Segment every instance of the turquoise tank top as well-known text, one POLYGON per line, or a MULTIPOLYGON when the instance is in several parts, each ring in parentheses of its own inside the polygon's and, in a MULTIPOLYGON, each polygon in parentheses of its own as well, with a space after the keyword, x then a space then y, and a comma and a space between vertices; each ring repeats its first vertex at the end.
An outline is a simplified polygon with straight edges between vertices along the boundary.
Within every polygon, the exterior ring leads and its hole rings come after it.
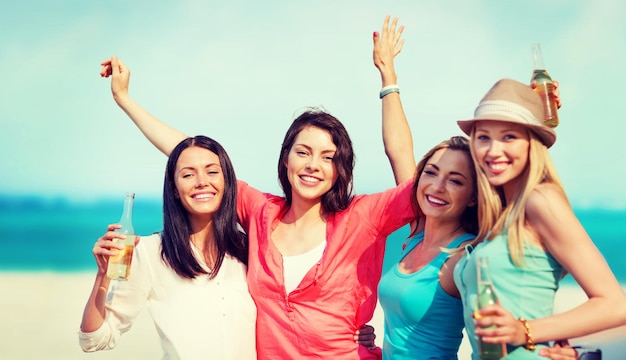
MULTIPOLYGON (((382 275, 378 288, 379 299, 384 312, 384 326, 383 359, 419 359, 456 360, 459 347, 462 340, 463 312, 461 300, 446 293, 439 283, 439 271, 450 254, 441 251, 428 265, 413 274, 401 273, 397 265, 382 275)), ((400 257, 400 261, 424 239, 424 233, 420 232, 408 241, 400 257)), ((456 248, 463 242, 473 239, 476 235, 464 234, 455 239, 448 245, 448 249, 456 248)))
MULTIPOLYGON (((513 314, 515 318, 522 317, 528 319, 533 319, 547 317, 552 315, 555 295, 563 272, 563 268, 552 255, 534 246, 528 245, 524 248, 524 262, 521 267, 514 264, 510 256, 506 234, 500 234, 492 240, 480 243, 472 250, 471 246, 466 247, 465 255, 458 262, 454 270, 454 277, 455 283, 461 294, 463 303, 466 330, 473 350, 472 359, 479 360, 477 337, 474 334, 474 321, 472 317, 476 304, 477 284, 476 259, 480 257, 488 257, 496 295, 502 306, 513 314)), ((522 346, 508 346, 508 356, 504 358, 508 360, 529 359, 546 359, 538 355, 538 349, 543 346, 548 346, 548 343, 540 343, 535 351, 528 351, 522 346)))

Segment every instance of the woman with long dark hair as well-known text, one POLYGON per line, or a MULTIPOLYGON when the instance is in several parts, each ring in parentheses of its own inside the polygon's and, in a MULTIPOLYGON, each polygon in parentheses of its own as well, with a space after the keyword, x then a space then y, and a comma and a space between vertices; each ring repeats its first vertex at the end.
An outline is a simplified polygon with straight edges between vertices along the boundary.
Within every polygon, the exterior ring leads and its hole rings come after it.
POLYGON ((84 311, 79 338, 82 349, 87 352, 115 348, 122 334, 130 329, 133 321, 143 308, 147 306, 160 336, 165 359, 192 359, 207 358, 230 359, 256 359, 255 338, 256 307, 249 294, 246 281, 247 236, 238 229, 235 207, 237 192, 235 173, 227 154, 220 144, 204 135, 184 139, 173 150, 167 162, 163 191, 163 232, 140 238, 134 251, 129 280, 116 282, 109 290, 111 281, 106 276, 108 257, 121 247, 114 240, 124 236, 114 230, 121 226, 115 224, 109 225, 108 232, 98 239, 92 251, 99 267, 92 291, 84 311))

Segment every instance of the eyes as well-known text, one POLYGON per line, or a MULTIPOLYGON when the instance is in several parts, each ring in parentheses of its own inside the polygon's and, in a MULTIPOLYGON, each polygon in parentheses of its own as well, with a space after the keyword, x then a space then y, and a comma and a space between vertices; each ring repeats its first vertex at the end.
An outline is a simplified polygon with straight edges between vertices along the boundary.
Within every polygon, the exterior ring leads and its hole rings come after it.
MULTIPOLYGON (((312 154, 310 151, 299 149, 298 149, 294 152, 300 157, 305 157, 312 156, 312 154)), ((322 159, 327 162, 332 162, 334 158, 334 153, 325 153, 321 155, 322 159)))
MULTIPOLYGON (((450 175, 446 180, 454 185, 461 186, 463 186, 465 183, 464 179, 460 176, 454 175, 450 175)), ((439 176, 438 171, 429 169, 425 169, 422 173, 423 178, 424 177, 428 177, 435 178, 439 176)))
MULTIPOLYGON (((196 170, 190 169, 183 169, 179 174, 180 178, 185 179, 190 179, 194 178, 197 174, 196 170)), ((210 167, 206 169, 205 168, 205 172, 208 176, 212 177, 217 176, 221 174, 221 169, 220 169, 216 167, 210 167)))
MULTIPOLYGON (((509 141, 514 140, 521 138, 521 136, 515 133, 507 133, 501 136, 501 140, 505 141, 509 141)), ((488 141, 492 139, 487 135, 485 134, 476 134, 476 139, 480 141, 488 141)))

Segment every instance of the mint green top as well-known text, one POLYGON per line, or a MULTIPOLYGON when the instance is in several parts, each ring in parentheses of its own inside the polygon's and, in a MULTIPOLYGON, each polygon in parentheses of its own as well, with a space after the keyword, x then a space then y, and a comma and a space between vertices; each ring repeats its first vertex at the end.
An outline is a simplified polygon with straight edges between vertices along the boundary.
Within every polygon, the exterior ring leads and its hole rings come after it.
MULTIPOLYGON (((501 305, 513 314, 515 318, 522 317, 528 319, 542 318, 552 315, 555 295, 563 272, 563 268, 552 255, 536 247, 528 245, 524 248, 524 254, 522 266, 515 265, 510 257, 506 234, 499 234, 493 240, 482 242, 474 248, 470 246, 466 247, 465 254, 458 262, 454 271, 454 279, 462 297, 466 330, 473 350, 472 359, 479 360, 477 336, 474 335, 474 321, 472 317, 476 304, 477 284, 476 259, 480 257, 488 257, 496 295, 501 305)), ((530 359, 546 359, 539 356, 537 350, 542 346, 548 346, 548 343, 541 343, 534 352, 526 350, 523 346, 517 347, 509 345, 507 360, 530 359)))

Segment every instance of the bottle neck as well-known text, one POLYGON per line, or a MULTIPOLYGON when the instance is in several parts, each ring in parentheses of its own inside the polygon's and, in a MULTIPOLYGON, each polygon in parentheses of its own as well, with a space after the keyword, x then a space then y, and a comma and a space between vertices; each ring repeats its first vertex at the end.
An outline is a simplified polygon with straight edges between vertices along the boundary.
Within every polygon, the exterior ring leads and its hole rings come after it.
POLYGON ((123 232, 130 233, 134 233, 134 230, 132 222, 134 202, 134 194, 130 193, 125 196, 124 203, 123 211, 119 223, 123 228, 119 230, 126 230, 123 232))
POLYGON ((532 49, 532 54, 534 65, 534 69, 539 70, 545 70, 545 67, 542 54, 541 48, 539 44, 533 44, 532 49))
POLYGON ((478 282, 481 283, 488 284, 492 283, 489 265, 488 260, 487 258, 479 258, 478 261, 478 282))

